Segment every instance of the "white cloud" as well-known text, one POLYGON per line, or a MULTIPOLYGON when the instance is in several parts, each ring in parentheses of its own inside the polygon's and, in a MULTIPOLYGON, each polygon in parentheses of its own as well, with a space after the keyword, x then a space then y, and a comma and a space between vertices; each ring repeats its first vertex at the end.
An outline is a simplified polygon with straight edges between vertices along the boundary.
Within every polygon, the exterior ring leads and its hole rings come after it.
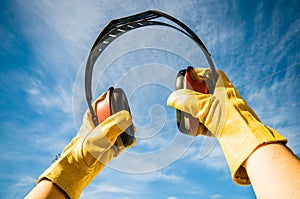
POLYGON ((199 164, 206 167, 206 168, 218 171, 225 172, 223 171, 228 171, 229 167, 228 169, 227 163, 222 150, 219 144, 215 143, 218 142, 212 138, 204 138, 206 137, 202 138, 202 142, 199 138, 198 143, 195 142, 196 144, 189 148, 188 152, 185 158, 186 161, 191 161, 191 162, 199 164), (210 139, 209 141, 206 139, 210 139))
POLYGON ((259 80, 255 81, 250 84, 240 88, 243 93, 245 99, 246 99, 250 106, 257 114, 264 124, 269 126, 273 128, 283 135, 288 138, 289 142, 288 144, 294 152, 299 154, 299 140, 294 138, 294 134, 297 134, 297 126, 299 125, 295 119, 299 117, 299 91, 298 87, 299 83, 299 69, 300 65, 299 62, 293 63, 293 64, 286 66, 273 72, 269 72, 266 76, 262 76, 259 80))
POLYGON ((174 196, 169 196, 171 197, 167 197, 167 199, 178 199, 178 198, 174 196))
POLYGON ((35 181, 35 178, 31 177, 33 176, 28 176, 26 175, 21 177, 20 177, 17 182, 18 183, 14 184, 12 189, 14 188, 16 189, 25 187, 32 186, 35 181))
POLYGON ((28 4, 19 0, 18 5, 20 10, 24 13, 21 19, 23 20, 23 29, 36 52, 40 57, 42 61, 50 62, 48 61, 59 58, 56 63, 61 66, 72 58, 78 63, 82 60, 88 50, 94 39, 92 35, 97 34, 98 25, 103 25, 103 21, 99 24, 98 16, 99 16, 97 3, 95 0, 88 3, 82 1, 70 2, 62 2, 58 1, 54 2, 42 1, 32 1, 28 4), (67 57, 67 61, 63 59, 67 57))
POLYGON ((130 197, 126 197, 120 196, 122 197, 117 197, 117 199, 130 199, 130 197))
POLYGON ((182 177, 175 174, 166 174, 162 172, 158 171, 156 172, 154 172, 145 176, 144 178, 143 176, 143 180, 150 181, 159 181, 163 180, 164 181, 168 181, 174 183, 178 183, 183 181, 184 179, 182 177))
MULTIPOLYGON (((225 69, 236 84, 240 86, 257 79, 273 70, 274 65, 286 56, 292 63, 300 55, 291 55, 284 49, 291 46, 294 39, 299 33, 299 18, 294 20, 289 27, 278 26, 278 19, 279 10, 274 10, 270 27, 262 27, 262 18, 267 16, 263 9, 263 3, 257 7, 257 17, 254 26, 255 33, 249 44, 244 42, 248 27, 239 15, 239 8, 236 3, 220 2, 214 2, 209 4, 197 1, 190 1, 184 2, 184 7, 181 1, 165 1, 158 4, 152 2, 141 5, 134 1, 130 2, 118 1, 91 1, 87 3, 83 1, 40 1, 34 0, 29 2, 17 1, 19 8, 17 12, 21 20, 21 26, 34 52, 30 56, 35 62, 31 63, 34 73, 24 75, 23 71, 19 71, 19 79, 24 78, 29 81, 19 81, 26 92, 29 101, 39 114, 50 113, 50 110, 59 110, 57 114, 52 111, 49 117, 53 117, 56 122, 50 123, 33 118, 30 123, 16 126, 14 122, 7 123, 5 128, 15 132, 22 130, 24 138, 34 149, 40 149, 39 152, 55 153, 64 147, 71 135, 75 135, 70 120, 72 111, 78 112, 80 117, 86 101, 79 101, 78 110, 71 107, 72 85, 81 62, 85 57, 98 33, 109 20, 150 8, 154 8, 163 10, 185 22, 197 33, 220 63, 224 64, 225 69), (275 31, 283 28, 287 32, 283 36, 275 31), (67 122, 62 115, 68 115, 67 122), (54 147, 48 143, 56 143, 54 147), (229 12, 234 16, 228 17, 229 12)), ((247 91, 247 97, 258 113, 263 114, 263 119, 275 126, 280 126, 279 130, 283 132, 289 138, 291 147, 300 153, 299 142, 296 138, 299 124, 295 123, 284 126, 279 125, 290 119, 287 115, 291 112, 280 109, 277 115, 265 113, 271 110, 275 110, 280 101, 274 93, 277 90, 285 90, 285 95, 290 97, 287 102, 295 115, 299 107, 295 101, 299 77, 297 72, 293 79, 275 83, 271 87, 264 83, 259 89, 253 84, 247 91), (264 105, 268 102, 269 109, 264 105)), ((131 194, 135 191, 141 193, 151 190, 149 183, 160 181, 188 185, 184 177, 164 170, 160 170, 152 173, 138 176, 131 174, 131 180, 128 185, 117 186, 111 183, 96 183, 82 196, 90 199, 105 193, 114 194, 131 194), (141 183, 142 188, 137 189, 141 183), (136 188, 133 192, 132 186, 136 188)), ((191 161, 216 171, 228 170, 226 163, 221 150, 218 146, 206 145, 201 142, 202 150, 198 145, 190 147, 182 161, 191 161)), ((172 150, 179 152, 185 151, 188 147, 181 143, 176 143, 167 153, 163 154, 153 162, 146 158, 131 162, 124 158, 122 162, 133 168, 160 168, 158 164, 169 158, 178 160, 182 154, 174 154, 172 150)), ((12 41, 17 39, 2 26, 0 36, 7 31, 8 35, 1 46, 14 53, 14 46, 12 41)), ((2 154, 5 160, 18 156, 25 160, 33 158, 28 153, 23 157, 21 151, 2 154)), ((140 142, 150 148, 165 145, 166 140, 158 138, 157 143, 140 142)), ((23 187, 34 178, 26 176, 15 186, 23 187)), ((43 164, 47 161, 45 155, 38 153, 33 156, 43 164)), ((106 170, 101 180, 111 182, 113 177, 105 175, 106 170)), ((221 198, 222 194, 212 194, 210 198, 221 198)), ((190 184, 193 190, 199 191, 194 184, 190 184)), ((175 194, 170 194, 169 199, 176 199, 175 194)), ((116 196, 120 198, 132 198, 128 196, 116 196)), ((121 180, 126 183, 126 178, 121 180)), ((149 131, 149 136, 153 133, 149 131)), ((111 198, 111 196, 102 198, 111 198)))
POLYGON ((46 83, 42 82, 42 79, 34 78, 36 77, 29 77, 31 76, 27 77, 28 84, 24 88, 27 93, 29 103, 33 106, 36 111, 45 114, 47 110, 48 111, 52 109, 53 110, 58 110, 70 116, 72 115, 72 104, 71 91, 65 89, 64 85, 57 84, 51 85, 47 85, 46 83))
POLYGON ((92 193, 101 192, 108 192, 117 193, 115 192, 120 193, 131 193, 131 191, 127 189, 122 188, 117 186, 104 184, 97 184, 99 185, 94 184, 94 185, 90 187, 94 189, 94 192, 92 193))
MULTIPOLYGON (((130 189, 128 185, 124 186, 124 185, 121 186, 109 184, 106 184, 102 182, 98 183, 93 182, 84 190, 81 196, 81 198, 99 198, 99 196, 107 194, 114 194, 117 198, 117 195, 121 194, 125 195, 126 194, 131 194, 133 189, 130 189)), ((125 197, 124 197, 122 198, 127 198, 125 197)))
MULTIPOLYGON (((183 174, 175 168, 170 167, 163 170, 149 173, 145 174, 131 174, 120 172, 106 168, 101 172, 99 176, 95 179, 93 183, 97 184, 109 184, 126 189, 130 190, 130 193, 124 193, 123 197, 136 198, 141 198, 146 196, 151 197, 157 197, 156 192, 163 189, 161 197, 174 196, 179 193, 185 194, 187 196, 198 196, 204 193, 204 189, 201 185, 201 183, 190 182, 184 175, 180 175, 183 174)), ((122 197, 118 193, 109 196, 115 198, 122 197)), ((87 192, 94 189, 89 187, 84 191, 87 192)), ((108 196, 103 198, 109 198, 108 196)), ((103 194, 100 195, 103 196, 103 194)))
POLYGON ((1 196, 6 196, 4 197, 7 198, 20 198, 20 197, 24 198, 30 190, 34 187, 36 182, 34 178, 26 174, 21 174, 17 175, 9 175, 9 177, 8 179, 6 175, 4 179, 7 181, 15 182, 11 184, 9 182, 9 186, 6 187, 5 192, 4 194, 4 192, 0 192, 1 196), (1 194, 3 193, 3 195, 1 194))
MULTIPOLYGON (((109 198, 113 196, 115 198, 139 198, 143 196, 147 196, 148 194, 152 196, 155 195, 152 190, 156 189, 155 184, 162 183, 171 187, 176 185, 181 186, 188 184, 188 183, 183 177, 171 172, 163 171, 154 172, 146 174, 128 174, 108 169, 110 168, 106 168, 84 191, 81 198, 96 198, 100 196, 104 198, 109 198), (111 193, 110 195, 106 195, 106 193, 111 193)), ((190 184, 188 193, 196 190, 194 185, 190 184)))
POLYGON ((222 195, 220 194, 214 194, 210 196, 210 198, 215 199, 223 198, 222 197, 222 195))
POLYGON ((107 166, 114 169, 128 173, 149 173, 154 171, 158 171, 169 166, 171 164, 181 158, 190 146, 193 141, 193 137, 187 136, 182 135, 178 133, 176 133, 174 138, 169 141, 168 145, 160 147, 160 148, 154 151, 142 152, 138 149, 135 152, 133 147, 132 150, 128 150, 124 152, 119 156, 111 161, 107 166), (123 164, 124 161, 127 164, 123 164))
POLYGON ((119 173, 120 174, 119 179, 120 184, 128 179, 129 181, 133 181, 138 184, 143 182, 144 183, 151 183, 160 182, 164 181, 173 184, 178 184, 182 183, 187 182, 185 178, 184 180, 184 177, 177 173, 176 173, 170 169, 167 169, 167 168, 163 170, 140 174, 131 174, 120 172, 113 170, 109 170, 111 169, 107 168, 107 173, 102 175, 104 175, 107 177, 115 175, 115 173, 119 173))

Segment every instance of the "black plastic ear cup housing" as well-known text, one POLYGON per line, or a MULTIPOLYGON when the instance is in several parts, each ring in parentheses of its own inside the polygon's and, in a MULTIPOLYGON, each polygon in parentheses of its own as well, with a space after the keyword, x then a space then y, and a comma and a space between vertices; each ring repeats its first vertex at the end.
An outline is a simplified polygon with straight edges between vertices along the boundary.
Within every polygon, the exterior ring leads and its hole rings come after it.
MULTIPOLYGON (((180 131, 181 132, 185 134, 191 135, 190 129, 190 125, 188 119, 187 113, 181 111, 177 109, 176 110, 176 116, 177 126, 180 131)), ((184 70, 180 70, 177 75, 175 88, 176 90, 184 88, 185 80, 186 69, 182 69, 184 70)))
MULTIPOLYGON (((111 93, 110 100, 110 109, 111 115, 112 115, 122 110, 127 110, 130 114, 130 110, 127 98, 125 92, 120 88, 114 88, 111 93)), ((127 147, 131 145, 134 141, 134 129, 133 125, 130 125, 120 136, 124 146, 127 147)))
MULTIPOLYGON (((189 114, 182 111, 176 109, 176 117, 178 129, 184 134, 196 136, 200 134, 203 135, 209 135, 211 134, 205 126, 201 123, 200 123, 198 119, 189 114)), ((199 85, 200 87, 200 92, 209 92, 206 90, 207 86, 203 81, 202 86, 202 88, 198 83, 196 88, 191 88, 192 85, 196 86, 195 85, 195 84, 191 82, 187 82, 186 75, 190 75, 190 71, 188 74, 187 70, 189 71, 194 69, 192 67, 188 67, 188 69, 181 70, 178 72, 176 80, 176 90, 181 89, 191 89, 195 90, 195 89, 199 91, 199 85), (203 87, 203 83, 205 86, 203 87), (191 87, 189 88, 186 87, 191 87)), ((192 81, 194 80, 190 80, 188 81, 192 81)))

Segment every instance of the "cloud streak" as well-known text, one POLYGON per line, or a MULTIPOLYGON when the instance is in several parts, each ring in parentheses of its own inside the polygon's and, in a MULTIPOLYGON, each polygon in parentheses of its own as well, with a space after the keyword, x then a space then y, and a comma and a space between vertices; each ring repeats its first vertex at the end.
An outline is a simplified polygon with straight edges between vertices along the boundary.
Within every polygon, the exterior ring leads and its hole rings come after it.
MULTIPOLYGON (((73 85, 80 66, 98 33, 111 19, 131 14, 152 8, 164 11, 183 21, 197 33, 207 46, 219 68, 224 69, 245 98, 266 124, 276 128, 290 140, 289 145, 300 155, 298 135, 299 124, 293 118, 299 118, 299 65, 288 67, 299 61, 298 43, 300 17, 288 17, 286 13, 293 14, 294 10, 283 10, 276 0, 271 11, 267 10, 269 5, 263 3, 251 3, 252 7, 248 7, 235 1, 229 2, 212 1, 208 3, 199 1, 178 1, 149 2, 142 5, 134 1, 95 1, 83 2, 40 1, 34 0, 29 2, 17 1, 12 8, 18 19, 18 27, 29 45, 26 53, 30 60, 21 64, 23 69, 11 72, 1 72, 1 90, 4 94, 0 102, 7 108, 2 111, 1 134, 6 141, 1 143, 1 149, 6 149, 0 154, 7 167, 14 167, 18 178, 12 173, 1 180, 2 185, 5 179, 17 179, 10 184, 6 190, 21 190, 22 194, 32 188, 31 182, 51 161, 52 156, 61 151, 75 133, 81 122, 81 117, 86 108, 85 100, 73 101, 77 106, 71 104, 72 96, 84 98, 81 78, 77 85, 73 85), (15 166, 16 161, 36 166, 30 172, 22 170, 22 166, 15 166), (16 114, 22 99, 24 115, 16 114), (74 87, 79 85, 80 93, 74 95, 74 87), (79 119, 75 121, 75 128, 72 119, 72 112, 79 119)), ((128 167, 139 168, 157 167, 167 157, 177 160, 149 174, 126 174, 106 168, 84 193, 82 198, 97 198, 96 195, 106 198, 143 198, 148 197, 157 198, 156 192, 162 198, 193 198, 197 197, 226 198, 219 185, 220 191, 211 190, 202 168, 214 177, 215 172, 224 174, 213 179, 223 182, 231 178, 221 150, 215 143, 210 143, 201 138, 196 138, 191 145, 186 146, 192 139, 175 141, 167 154, 154 162, 146 159, 129 162, 126 155, 119 157, 128 167), (172 151, 185 152, 179 156, 172 151)), ((0 37, 7 33, 0 47, 10 54, 15 54, 26 48, 15 49, 15 43, 20 37, 5 26, 0 26, 0 37)), ((160 149, 169 143, 166 135, 173 135, 177 133, 175 123, 172 130, 159 134, 155 142, 147 140, 141 141, 138 146, 146 150, 160 149)), ((183 59, 170 55, 160 62, 155 62, 157 68, 178 62, 177 70, 188 62, 183 59)), ((186 43, 179 42, 170 47, 184 53, 194 61, 198 52, 186 48, 186 43)), ((165 115, 174 117, 174 113, 166 108, 163 112, 155 111, 161 115, 152 119, 162 120, 165 115)), ((129 73, 126 67, 120 61, 136 61, 134 56, 129 59, 119 61, 120 73, 129 73)), ((137 92, 125 79, 117 85, 127 86, 127 91, 137 92)), ((147 74, 137 78, 141 73, 134 73, 133 81, 144 81, 147 74)), ((153 128, 141 136, 152 136, 158 128, 153 128)), ((142 119, 136 118, 143 128, 147 118, 140 115, 142 119)), ((165 74, 154 72, 150 74, 157 78, 163 78, 165 74)), ((116 79, 121 76, 113 71, 106 71, 116 79)), ((20 196, 4 195, 8 198, 16 198, 20 196)), ((165 126, 175 121, 166 120, 165 126)), ((173 79, 168 79, 168 85, 173 83, 173 79)), ((150 98, 151 93, 142 97, 150 98)), ((139 109, 140 103, 134 108, 139 109)))

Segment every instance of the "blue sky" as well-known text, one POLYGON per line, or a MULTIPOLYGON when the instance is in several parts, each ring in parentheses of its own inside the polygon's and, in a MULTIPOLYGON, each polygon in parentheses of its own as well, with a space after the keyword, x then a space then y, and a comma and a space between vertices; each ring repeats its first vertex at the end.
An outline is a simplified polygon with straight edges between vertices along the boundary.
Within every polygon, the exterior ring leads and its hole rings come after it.
MULTIPOLYGON (((1 93, 0 104, 0 123, 1 127, 0 156, 0 198, 23 198, 33 187, 36 179, 52 160, 76 134, 82 115, 86 108, 83 93, 82 75, 85 58, 98 34, 110 20, 150 9, 157 9, 176 17, 190 27, 202 40, 209 50, 218 69, 224 70, 243 96, 265 124, 274 128, 289 139, 288 145, 299 157, 300 153, 299 123, 300 113, 300 66, 299 38, 300 34, 300 5, 298 1, 198 1, 194 0, 180 1, 123 1, 119 0, 89 1, 15 1, 1 0, 0 9, 0 55, 1 59, 0 84, 1 93)), ((231 181, 229 170, 219 145, 214 140, 201 137, 193 138, 178 134, 176 129, 174 110, 166 106, 166 100, 171 91, 176 72, 187 64, 198 64, 197 60, 198 50, 183 37, 167 30, 153 29, 163 35, 165 39, 154 42, 149 28, 142 33, 128 33, 128 38, 124 36, 120 41, 116 41, 103 57, 104 62, 108 65, 104 67, 110 79, 98 73, 93 89, 98 95, 111 84, 124 88, 129 97, 137 130, 138 144, 109 164, 91 184, 84 191, 81 198, 116 198, 120 199, 139 198, 160 198, 165 199, 198 198, 227 199, 238 198, 255 198, 251 186, 241 187, 231 181), (133 38, 140 41, 129 45, 132 49, 139 49, 133 54, 120 52, 125 44, 133 38), (153 49, 140 49, 139 45, 150 45, 153 49), (144 55, 151 53, 150 57, 144 55)), ((100 62, 98 70, 103 72, 100 62)))

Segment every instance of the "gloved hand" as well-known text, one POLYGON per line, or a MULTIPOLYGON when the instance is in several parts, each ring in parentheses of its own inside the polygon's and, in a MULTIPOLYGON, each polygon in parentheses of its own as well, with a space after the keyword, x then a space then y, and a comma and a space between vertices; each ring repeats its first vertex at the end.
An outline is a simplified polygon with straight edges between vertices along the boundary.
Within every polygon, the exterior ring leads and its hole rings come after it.
MULTIPOLYGON (((285 138, 273 129, 262 124, 261 122, 254 112, 240 95, 223 71, 218 71, 218 77, 213 94, 204 94, 190 90, 183 89, 174 91, 169 97, 167 103, 170 106, 190 114, 204 124, 215 136, 218 140, 221 146, 232 174, 232 177, 235 182, 239 184, 249 184, 250 182, 243 164, 253 151, 259 146, 263 144, 278 142, 286 143, 288 141, 285 138)), ((211 70, 196 68, 196 72, 205 79, 209 78, 211 75, 211 70)))
MULTIPOLYGON (((87 110, 83 118, 83 122, 78 134, 72 140, 62 153, 59 159, 56 161, 39 177, 38 182, 44 179, 48 179, 59 187, 72 199, 78 199, 83 189, 90 183, 112 158, 124 151, 125 147, 123 147, 122 143, 114 144, 114 143, 122 140, 116 138, 127 128, 132 124, 132 119, 130 113, 127 111, 121 111, 107 118, 95 128, 94 127, 89 110, 87 110)), ((105 97, 106 93, 105 93, 97 99, 96 102, 101 100, 105 97)), ((93 106, 95 109, 95 102, 93 106)))

